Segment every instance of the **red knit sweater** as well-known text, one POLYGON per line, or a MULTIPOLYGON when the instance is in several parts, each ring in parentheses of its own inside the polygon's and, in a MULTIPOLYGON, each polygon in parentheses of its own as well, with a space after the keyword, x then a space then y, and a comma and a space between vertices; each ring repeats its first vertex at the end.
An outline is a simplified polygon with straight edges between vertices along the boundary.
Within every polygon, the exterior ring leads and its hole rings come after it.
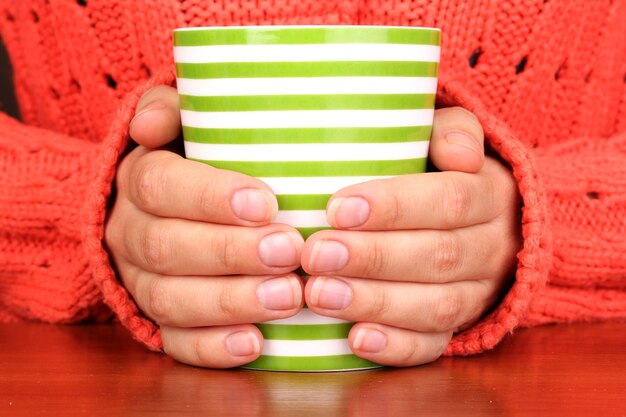
POLYGON ((489 143, 511 166, 524 202, 522 223, 524 239, 513 286, 498 306, 475 326, 455 336, 446 354, 467 354, 488 349, 516 327, 552 322, 626 319, 626 0, 183 0, 0 0, 0 33, 13 63, 15 86, 23 122, 0 116, 0 322, 35 320, 60 323, 110 319, 113 312, 136 338, 155 350, 162 346, 158 328, 143 316, 116 277, 103 244, 103 230, 115 170, 128 139, 128 124, 141 93, 156 83, 173 83, 171 29, 182 26, 249 24, 370 24, 435 26, 443 29, 440 105, 462 105, 475 113, 483 124, 489 143))

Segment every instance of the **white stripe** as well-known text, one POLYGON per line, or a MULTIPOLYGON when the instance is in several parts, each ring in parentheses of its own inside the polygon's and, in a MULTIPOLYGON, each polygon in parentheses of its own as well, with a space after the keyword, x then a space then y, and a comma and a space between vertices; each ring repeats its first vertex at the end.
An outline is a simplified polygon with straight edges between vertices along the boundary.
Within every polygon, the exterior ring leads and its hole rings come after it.
POLYGON ((177 78, 177 87, 179 94, 195 96, 237 96, 270 95, 340 94, 435 94, 437 87, 437 79, 433 77, 384 77, 297 77, 275 78, 231 78, 199 79, 177 78))
POLYGON ((396 127, 423 126, 432 124, 434 112, 432 109, 412 109, 408 110, 325 110, 303 111, 264 111, 242 112, 197 112, 186 110, 181 110, 181 119, 184 126, 200 128, 287 128, 344 127, 396 127))
POLYGON ((296 356, 300 357, 319 356, 331 356, 336 355, 353 354, 348 343, 348 339, 313 340, 309 341, 305 340, 281 340, 265 339, 261 355, 272 356, 296 356))
POLYGON ((272 189, 275 194, 332 194, 341 189, 353 185, 368 181, 391 178, 391 176, 348 176, 344 177, 263 177, 259 179, 265 183, 272 189))
POLYGON ((206 160, 229 161, 253 161, 258 162, 281 161, 346 161, 369 160, 392 160, 416 158, 425 158, 428 154, 429 141, 417 141, 415 142, 380 143, 352 143, 288 144, 211 144, 191 142, 185 142, 185 152, 188 157, 206 160))
POLYGON ((221 45, 199 46, 174 46, 174 59, 176 63, 206 63, 229 62, 307 62, 330 61, 415 61, 438 62, 440 57, 440 46, 431 45, 392 44, 320 44, 270 45, 221 45))
POLYGON ((284 223, 296 227, 330 227, 330 225, 327 221, 325 210, 279 210, 274 220, 275 223, 284 223))
POLYGON ((288 318, 264 322, 270 324, 297 325, 310 325, 333 324, 347 323, 349 322, 341 319, 323 316, 317 314, 313 312, 307 308, 303 308, 300 312, 293 316, 288 318))

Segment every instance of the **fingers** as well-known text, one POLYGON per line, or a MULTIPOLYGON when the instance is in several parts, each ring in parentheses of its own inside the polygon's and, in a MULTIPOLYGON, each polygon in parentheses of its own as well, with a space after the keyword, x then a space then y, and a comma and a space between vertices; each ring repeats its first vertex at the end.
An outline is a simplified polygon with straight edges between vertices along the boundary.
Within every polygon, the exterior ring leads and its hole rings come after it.
POLYGON ((179 219, 155 217, 142 212, 131 206, 126 209, 126 215, 112 217, 107 240, 115 253, 123 254, 125 260, 147 271, 169 275, 189 275, 208 276, 239 274, 278 274, 292 271, 300 265, 300 258, 304 240, 295 229, 283 224, 272 224, 259 228, 229 226, 179 219))
POLYGON ((157 216, 182 218, 222 224, 255 225, 268 223, 276 214, 278 209, 276 198, 267 185, 257 179, 235 172, 216 169, 205 164, 187 160, 171 152, 165 151, 148 151, 137 149, 123 161, 118 174, 118 186, 121 192, 126 194, 129 200, 141 210, 157 216))
POLYGON ((482 127, 477 118, 470 112, 460 107, 454 107, 435 110, 432 135, 430 144, 429 157, 432 163, 441 171, 459 171, 471 173, 480 171, 484 161, 484 135, 482 127))
POLYGON ((305 302, 311 310, 319 314, 351 321, 373 322, 420 332, 438 333, 458 329, 468 323, 477 320, 484 312, 485 308, 492 304, 484 302, 493 300, 496 294, 495 283, 488 281, 467 281, 445 284, 424 284, 397 282, 374 281, 365 279, 338 277, 311 277, 307 283, 305 289, 305 302))
POLYGON ((327 220, 335 228, 362 230, 447 229, 470 226, 488 221, 500 214, 515 199, 516 191, 515 183, 510 173, 495 160, 488 160, 480 174, 471 174, 456 172, 447 172, 405 175, 388 179, 371 181, 344 188, 335 194, 330 201, 327 210, 327 220))
POLYGON ((179 101, 176 89, 163 85, 151 89, 142 96, 138 103, 134 117, 130 124, 129 129, 130 136, 139 144, 148 148, 158 148, 168 143, 180 135, 181 127, 179 101))
POLYGON ((240 325, 234 326, 203 328, 193 328, 189 329, 161 326, 161 333, 164 351, 178 361, 191 365, 212 368, 229 368, 243 365, 256 359, 260 354, 263 342, 262 336, 257 328, 252 325, 240 325))
POLYGON ((382 365, 395 366, 413 366, 432 362, 442 355, 452 336, 452 331, 437 333, 421 333, 394 327, 370 323, 357 323, 351 330, 349 338, 350 345, 354 353, 361 357, 382 365))
POLYGON ((312 275, 336 275, 383 280, 431 283, 444 283, 465 280, 479 280, 486 277, 499 276, 509 271, 515 261, 514 256, 518 248, 516 239, 499 239, 508 235, 497 225, 486 224, 448 231, 424 230, 412 231, 362 232, 328 230, 316 233, 307 240, 302 255, 302 264, 305 271, 312 275))
POLYGON ((130 265, 126 270, 125 283, 141 310, 150 318, 161 325, 180 327, 190 327, 228 325, 266 321, 289 317, 297 313, 303 304, 303 295, 302 284, 298 275, 270 276, 191 277, 187 276, 171 277, 148 273, 130 265))

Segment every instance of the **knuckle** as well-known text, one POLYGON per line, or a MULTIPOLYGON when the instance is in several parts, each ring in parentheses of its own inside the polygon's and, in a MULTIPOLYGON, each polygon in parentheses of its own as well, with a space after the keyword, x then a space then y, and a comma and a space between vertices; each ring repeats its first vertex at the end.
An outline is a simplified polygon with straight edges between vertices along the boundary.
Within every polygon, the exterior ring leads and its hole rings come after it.
POLYGON ((217 295, 217 305, 219 309, 219 312, 222 316, 231 320, 241 317, 243 311, 240 305, 237 301, 240 297, 238 295, 231 286, 222 286, 219 291, 217 295))
POLYGON ((462 246, 457 236, 452 233, 439 232, 432 241, 434 246, 432 255, 433 271, 436 282, 447 282, 454 278, 459 269, 462 262, 462 246))
POLYGON ((147 301, 144 308, 146 312, 153 320, 162 325, 167 325, 170 320, 171 313, 173 310, 173 302, 169 292, 165 283, 162 279, 155 279, 149 283, 147 301))
POLYGON ((385 209, 385 216, 390 225, 396 225, 401 223, 403 219, 403 213, 402 206, 403 206, 401 198, 397 195, 392 193, 389 196, 385 209))
POLYGON ((453 108, 453 109, 465 118, 468 123, 470 123, 474 124, 478 126, 482 126, 481 125, 478 119, 474 113, 470 111, 463 107, 458 106, 453 108))
POLYGON ((137 147, 122 158, 117 169, 115 181, 119 191, 126 192, 136 170, 137 164, 142 158, 145 153, 145 149, 141 147, 137 147))
POLYGON ((194 338, 193 345, 193 353, 195 357, 195 363, 205 366, 210 366, 214 363, 212 352, 208 345, 203 337, 198 336, 194 338))
POLYGON ((488 184, 489 187, 488 192, 490 192, 492 196, 499 196, 504 202, 498 201, 497 202, 504 206, 504 213, 512 213, 517 214, 521 199, 517 184, 516 184, 515 179, 510 171, 506 170, 502 174, 500 181, 493 179, 488 184))
POLYGON ((237 251, 238 247, 236 238, 231 232, 225 232, 213 234, 211 241, 211 253, 212 253, 216 269, 221 273, 233 273, 238 272, 238 260, 237 251))
POLYGON ((214 187, 210 184, 203 184, 198 186, 193 196, 192 197, 192 201, 194 201, 198 211, 202 216, 208 217, 215 211, 216 207, 223 206, 224 202, 216 192, 214 187))
POLYGON ((484 130, 480 121, 474 113, 462 107, 457 106, 439 109, 436 112, 434 127, 437 131, 443 132, 442 126, 446 130, 456 130, 467 133, 480 142, 483 142, 484 138, 484 130))
POLYGON ((132 195, 137 204, 146 209, 152 209, 158 206, 160 202, 160 197, 165 186, 166 178, 165 169, 167 164, 165 161, 155 160, 149 158, 145 158, 135 169, 133 180, 134 186, 132 195))
POLYGON ((115 207, 114 207, 111 213, 110 219, 106 222, 104 232, 104 241, 107 247, 114 253, 118 252, 119 248, 120 241, 118 232, 120 228, 118 224, 117 211, 115 207))
POLYGON ((170 102, 173 97, 172 92, 173 88, 169 86, 165 85, 158 85, 151 88, 144 93, 140 98, 136 109, 135 114, 139 113, 145 109, 155 105, 157 103, 166 105, 170 102))
POLYGON ((158 93, 161 87, 157 85, 149 89, 145 92, 144 92, 140 98, 137 106, 136 113, 140 112, 142 110, 155 100, 154 96, 157 95, 157 99, 158 97, 158 93))
POLYGON ((433 320, 435 331, 446 331, 455 328, 460 318, 463 306, 462 298, 459 293, 448 290, 443 292, 442 296, 439 299, 434 311, 434 318, 433 320))
POLYGON ((372 278, 381 276, 386 269, 388 261, 387 252, 383 244, 374 240, 369 246, 364 259, 363 259, 363 275, 372 278))
POLYGON ((517 256, 522 244, 521 238, 517 236, 515 232, 506 231, 505 236, 510 236, 510 239, 503 239, 503 242, 490 242, 479 256, 486 260, 487 265, 489 266, 490 276, 500 281, 510 276, 513 272, 517 263, 517 256))
POLYGON ((440 334, 439 343, 437 344, 437 348, 435 352, 436 356, 436 358, 438 358, 444 354, 448 346, 449 345, 453 335, 453 330, 448 331, 440 334))
POLYGON ((166 272, 167 268, 167 263, 171 256, 171 245, 168 228, 164 227, 162 223, 153 221, 148 224, 144 230, 140 245, 141 249, 141 258, 147 267, 154 271, 166 272))
POLYGON ((383 291, 378 291, 372 298, 370 306, 370 313, 372 321, 379 322, 384 322, 385 319, 389 314, 392 308, 392 304, 389 298, 388 294, 383 291))
POLYGON ((442 183, 441 202, 441 211, 443 214, 443 219, 444 226, 452 228, 457 226, 463 222, 468 216, 471 209, 473 196, 458 178, 449 177, 442 183))
POLYGON ((404 345, 404 350, 399 354, 400 363, 407 365, 411 365, 416 364, 419 358, 419 351, 418 344, 415 342, 412 343, 410 342, 405 344, 404 345))

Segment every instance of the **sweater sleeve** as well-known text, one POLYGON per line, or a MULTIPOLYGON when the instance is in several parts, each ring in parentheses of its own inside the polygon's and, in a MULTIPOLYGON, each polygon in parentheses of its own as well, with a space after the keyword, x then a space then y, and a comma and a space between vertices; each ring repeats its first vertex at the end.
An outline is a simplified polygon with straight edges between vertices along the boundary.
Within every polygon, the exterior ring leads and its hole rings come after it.
POLYGON ((462 85, 445 78, 440 80, 439 101, 442 106, 461 106, 475 113, 483 126, 487 142, 512 169, 522 200, 522 227, 523 245, 519 253, 514 282, 497 306, 474 326, 454 336, 446 351, 445 355, 465 355, 477 353, 493 348, 505 336, 519 327, 528 327, 546 323, 626 319, 626 241, 623 234, 626 229, 626 167, 623 162, 626 157, 626 134, 619 134, 609 139, 573 138, 562 145, 553 147, 530 149, 511 132, 503 122, 486 110, 479 100, 466 92, 462 85))
POLYGON ((626 132, 620 132, 607 139, 590 137, 574 138, 564 143, 530 152, 545 185, 554 245, 547 285, 532 301, 522 324, 528 326, 547 323, 579 321, 622 320, 626 318, 626 132))
POLYGON ((89 180, 93 172, 93 162, 97 153, 97 145, 45 130, 26 126, 0 112, 0 251, 0 322, 35 320, 57 323, 75 322, 96 316, 102 317, 110 315, 100 302, 99 291, 91 280, 88 265, 81 246, 80 208, 89 189, 89 180))
POLYGON ((103 147, 99 150, 95 173, 83 209, 83 241, 85 253, 89 263, 94 283, 98 287, 105 302, 113 311, 122 324, 129 329, 135 339, 143 343, 152 350, 162 350, 162 342, 158 326, 142 314, 132 298, 119 280, 113 267, 104 242, 104 234, 108 203, 112 193, 112 189, 117 167, 129 141, 128 127, 134 115, 139 100, 146 91, 155 86, 163 84, 174 85, 175 77, 173 70, 166 70, 151 78, 149 82, 139 87, 126 97, 113 122, 103 147))
POLYGON ((71 323, 89 320, 106 320, 116 315, 118 320, 130 330, 134 337, 156 351, 162 347, 158 327, 142 316, 132 299, 117 279, 104 245, 104 226, 117 165, 128 143, 128 126, 140 96, 151 87, 158 84, 173 84, 174 74, 169 71, 158 75, 132 92, 123 102, 115 117, 107 136, 101 143, 92 143, 34 127, 26 126, 0 113, 0 179, 3 185, 0 191, 0 322, 35 320, 53 323, 71 323))

